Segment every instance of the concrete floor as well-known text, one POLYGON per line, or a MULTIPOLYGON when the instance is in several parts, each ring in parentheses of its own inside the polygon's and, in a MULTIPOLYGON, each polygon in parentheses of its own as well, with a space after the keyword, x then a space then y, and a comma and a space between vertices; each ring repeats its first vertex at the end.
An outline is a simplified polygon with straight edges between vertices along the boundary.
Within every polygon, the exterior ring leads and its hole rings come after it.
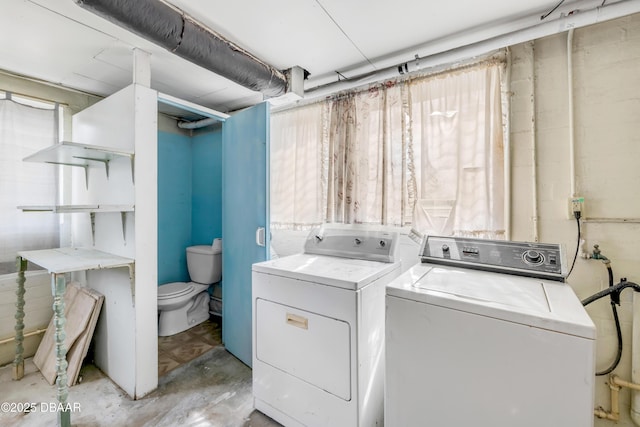
MULTIPOLYGON (((260 427, 279 426, 279 424, 257 411, 253 410, 251 388, 251 370, 229 353, 220 345, 187 364, 177 368, 160 378, 158 389, 142 399, 133 401, 117 386, 92 364, 83 365, 81 372, 82 382, 70 388, 68 402, 78 406, 79 410, 71 414, 71 425, 86 427, 109 426, 136 426, 260 427)), ((0 412, 0 426, 47 426, 56 426, 56 414, 47 409, 49 403, 57 403, 55 386, 49 385, 34 365, 28 358, 25 364, 25 377, 19 381, 12 381, 12 365, 0 368, 0 403, 30 402, 36 404, 36 411, 29 413, 11 413, 3 406, 0 412)))

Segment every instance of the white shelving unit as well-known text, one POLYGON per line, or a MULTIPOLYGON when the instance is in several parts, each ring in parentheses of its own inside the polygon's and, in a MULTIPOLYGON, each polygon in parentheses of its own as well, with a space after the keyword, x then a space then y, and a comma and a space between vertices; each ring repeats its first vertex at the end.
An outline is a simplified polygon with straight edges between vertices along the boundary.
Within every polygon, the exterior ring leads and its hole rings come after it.
MULTIPOLYGON (((117 150, 107 147, 77 143, 68 141, 63 141, 24 158, 23 161, 71 166, 84 168, 86 188, 89 184, 88 170, 91 165, 100 164, 104 166, 107 179, 109 178, 109 163, 114 159, 120 157, 128 158, 130 162, 132 180, 134 175, 134 153, 130 151, 117 150)), ((82 213, 89 213, 91 218, 92 239, 95 243, 95 214, 103 212, 120 212, 123 232, 123 238, 126 244, 126 213, 134 211, 134 205, 35 205, 33 206, 17 206, 24 212, 82 213)))
MULTIPOLYGON (((148 54, 134 48, 134 83, 74 114, 72 118, 73 138, 78 141, 89 141, 91 145, 65 141, 25 157, 23 161, 73 166, 65 171, 64 202, 60 204, 19 206, 25 212, 65 214, 64 231, 68 233, 74 247, 50 249, 48 253, 23 252, 19 258, 21 271, 26 270, 27 261, 42 264, 51 272, 55 325, 62 327, 65 320, 63 298, 66 280, 74 280, 103 294, 105 301, 94 335, 94 360, 96 365, 116 384, 133 399, 141 399, 158 386, 157 332, 157 177, 158 93, 148 87, 150 81, 143 81, 150 71, 148 54), (120 238, 120 216, 126 220, 126 241, 120 238), (95 224, 89 224, 89 216, 95 216, 95 224)), ((18 277, 19 300, 16 317, 16 357, 14 361, 14 380, 24 377, 23 343, 24 319, 24 276, 18 277)), ((61 329, 56 336, 56 352, 59 372, 64 371, 66 350, 61 329)), ((69 393, 66 381, 61 381, 56 398, 60 404, 66 405, 69 393)), ((70 411, 59 411, 58 425, 70 426, 70 411)))
POLYGON ((134 205, 32 205, 27 206, 18 206, 17 208, 25 212, 48 212, 60 214, 65 213, 89 213, 91 218, 92 238, 95 242, 95 213, 120 212, 121 216, 123 238, 126 244, 126 228, 127 212, 134 212, 134 205))
POLYGON ((59 143, 46 148, 24 158, 23 161, 31 162, 35 162, 82 167, 85 171, 86 185, 88 188, 89 178, 88 171, 90 166, 101 163, 104 167, 107 178, 109 177, 109 162, 116 158, 121 157, 129 158, 132 174, 132 180, 134 175, 134 153, 130 151, 115 150, 111 148, 78 143, 67 141, 63 141, 59 143))
POLYGON ((134 205, 26 205, 16 207, 24 212, 41 212, 64 213, 89 213, 112 212, 134 212, 134 205))
MULTIPOLYGON (((23 346, 24 290, 26 260, 47 269, 52 278, 52 291, 54 298, 54 314, 56 329, 55 335, 57 360, 56 365, 58 378, 63 380, 58 384, 58 401, 62 403, 66 402, 68 391, 66 377, 66 349, 64 345, 64 329, 65 319, 63 298, 66 286, 67 273, 90 270, 98 270, 124 267, 128 268, 132 303, 135 304, 135 259, 120 256, 92 248, 69 247, 30 251, 22 251, 18 253, 18 263, 20 267, 17 278, 19 299, 17 304, 16 325, 16 357, 14 361, 14 379, 19 380, 24 374, 23 346)), ((24 158, 23 161, 82 167, 85 172, 85 186, 89 188, 89 168, 94 165, 102 165, 109 180, 109 163, 116 158, 128 158, 130 163, 132 182, 134 174, 134 151, 116 150, 106 147, 63 141, 24 158)), ((126 246, 126 228, 127 213, 135 211, 134 204, 69 204, 67 205, 40 205, 18 206, 23 212, 48 212, 57 214, 86 213, 90 214, 92 243, 95 247, 95 215, 99 213, 120 213, 121 218, 123 241, 126 246)), ((70 426, 70 412, 62 411, 59 418, 59 425, 70 426)))
POLYGON ((76 248, 69 247, 65 248, 61 248, 27 251, 22 251, 18 253, 19 256, 46 269, 51 274, 60 274, 72 272, 123 267, 133 268, 134 260, 132 259, 111 254, 93 249, 85 248, 76 248))

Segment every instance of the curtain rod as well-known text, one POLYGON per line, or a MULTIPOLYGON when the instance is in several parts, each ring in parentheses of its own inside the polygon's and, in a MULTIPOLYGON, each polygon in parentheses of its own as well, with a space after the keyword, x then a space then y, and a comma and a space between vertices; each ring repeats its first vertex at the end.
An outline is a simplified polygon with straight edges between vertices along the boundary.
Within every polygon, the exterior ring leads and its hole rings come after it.
POLYGON ((52 100, 31 95, 25 94, 11 90, 0 88, 0 92, 4 92, 6 94, 6 98, 3 100, 8 100, 24 105, 28 106, 33 107, 32 105, 27 105, 20 102, 14 99, 14 96, 37 102, 49 104, 53 107, 60 106, 68 107, 68 104, 52 100))
POLYGON ((489 65, 495 63, 501 63, 506 64, 506 49, 500 49, 481 56, 455 62, 418 70, 406 74, 361 85, 353 88, 342 90, 324 97, 306 100, 302 99, 293 104, 286 105, 281 107, 271 107, 271 113, 274 114, 319 103, 341 99, 368 91, 373 88, 383 86, 388 82, 394 82, 394 84, 415 82, 437 77, 447 73, 465 70, 485 65, 489 65))
MULTIPOLYGON (((104 96, 98 95, 69 87, 58 84, 44 80, 15 73, 0 69, 0 75, 4 75, 11 78, 14 78, 39 84, 53 88, 59 90, 73 93, 85 96, 102 99, 104 98, 104 96)), ((20 94, 14 91, 10 91, 16 94, 22 96, 30 96, 32 95, 20 94)))

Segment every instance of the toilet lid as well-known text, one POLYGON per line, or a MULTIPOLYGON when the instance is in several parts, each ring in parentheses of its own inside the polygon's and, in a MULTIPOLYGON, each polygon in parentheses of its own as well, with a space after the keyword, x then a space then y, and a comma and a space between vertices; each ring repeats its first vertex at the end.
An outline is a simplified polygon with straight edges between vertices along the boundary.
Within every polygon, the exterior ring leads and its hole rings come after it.
POLYGON ((193 285, 189 283, 183 282, 173 282, 175 283, 164 284, 158 287, 158 299, 165 299, 178 297, 190 293, 193 289, 193 285))

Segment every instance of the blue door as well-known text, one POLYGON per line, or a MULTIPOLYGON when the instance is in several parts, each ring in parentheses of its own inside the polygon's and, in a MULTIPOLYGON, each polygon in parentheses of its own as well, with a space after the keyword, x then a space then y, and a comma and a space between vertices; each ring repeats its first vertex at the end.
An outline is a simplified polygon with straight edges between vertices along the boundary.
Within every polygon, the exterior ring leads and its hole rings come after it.
POLYGON ((247 365, 252 366, 252 326, 251 269, 253 263, 267 260, 269 255, 269 195, 269 108, 266 102, 240 112, 227 119, 223 126, 223 166, 222 223, 223 245, 223 277, 222 281, 223 305, 222 338, 226 349, 247 365), (260 235, 264 237, 264 247, 257 243, 257 231, 261 228, 268 231, 260 235))

